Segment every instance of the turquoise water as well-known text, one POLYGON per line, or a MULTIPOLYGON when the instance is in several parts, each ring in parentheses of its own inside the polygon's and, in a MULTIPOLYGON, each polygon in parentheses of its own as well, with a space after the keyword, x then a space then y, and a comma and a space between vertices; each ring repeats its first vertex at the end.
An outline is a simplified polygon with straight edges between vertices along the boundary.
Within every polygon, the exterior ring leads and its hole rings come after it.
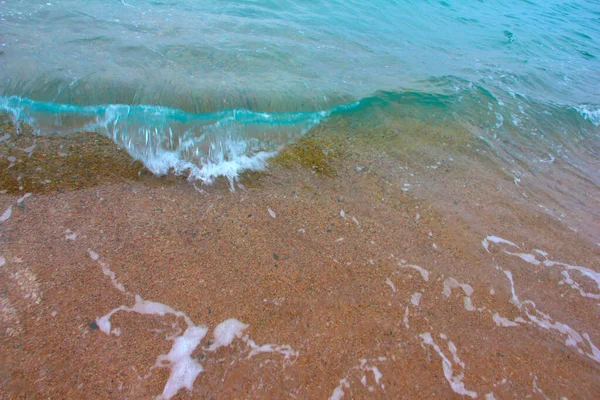
MULTIPOLYGON (((67 133, 79 130, 93 130, 105 133, 158 174, 173 168, 207 182, 222 174, 233 180, 241 169, 260 169, 267 158, 334 114, 357 118, 376 111, 404 108, 425 121, 433 113, 477 128, 476 135, 512 138, 507 142, 526 143, 529 149, 539 146, 540 158, 555 159, 585 139, 589 143, 586 155, 596 158, 600 119, 600 4, 594 1, 390 1, 141 1, 52 1, 44 2, 4 0, 0 12, 0 109, 10 113, 14 120, 28 122, 41 134, 67 133)), ((577 159, 572 151, 568 156, 571 163, 585 169, 586 159, 577 159)), ((514 159, 530 157, 507 148, 514 159)))

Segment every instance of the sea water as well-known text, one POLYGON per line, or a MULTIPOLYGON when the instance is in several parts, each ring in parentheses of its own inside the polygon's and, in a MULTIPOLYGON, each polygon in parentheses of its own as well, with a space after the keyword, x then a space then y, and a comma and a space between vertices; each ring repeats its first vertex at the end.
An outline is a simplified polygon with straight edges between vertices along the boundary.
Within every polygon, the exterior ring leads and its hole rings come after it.
POLYGON ((40 136, 90 130, 106 134, 157 175, 173 171, 207 183, 222 175, 234 181, 242 170, 263 168, 269 157, 318 126, 327 125, 333 119, 351 134, 368 135, 380 126, 402 125, 403 117, 461 127, 487 145, 508 166, 519 164, 525 170, 514 173, 515 184, 522 174, 559 161, 568 164, 575 175, 597 187, 600 183, 598 167, 600 112, 600 3, 593 1, 525 1, 509 0, 489 2, 382 0, 366 1, 272 0, 264 1, 122 0, 58 1, 3 0, 0 4, 0 110, 9 114, 15 123, 27 122, 40 136))

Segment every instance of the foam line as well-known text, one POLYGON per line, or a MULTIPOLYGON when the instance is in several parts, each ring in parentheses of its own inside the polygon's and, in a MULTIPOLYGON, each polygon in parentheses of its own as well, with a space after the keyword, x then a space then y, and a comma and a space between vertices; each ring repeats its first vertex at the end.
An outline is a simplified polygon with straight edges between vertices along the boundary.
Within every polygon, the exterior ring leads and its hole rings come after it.
POLYGON ((514 247, 519 247, 514 243, 512 242, 502 238, 495 236, 488 236, 482 240, 482 246, 483 246, 485 250, 489 252, 489 244, 490 242, 498 244, 501 243, 507 244, 514 247))
POLYGON ((335 388, 332 394, 329 398, 329 400, 341 400, 344 396, 345 395, 344 388, 349 388, 349 384, 347 379, 345 378, 344 378, 339 381, 339 385, 335 388))
MULTIPOLYGON (((466 389, 462 381, 464 374, 462 373, 454 377, 454 375, 452 362, 448 359, 435 342, 429 332, 427 332, 419 335, 423 341, 423 343, 432 347, 441 358, 444 375, 450 386, 455 393, 473 398, 477 398, 478 396, 477 392, 471 391, 466 389)), ((461 362, 458 364, 462 367, 464 364, 461 362)), ((453 351, 456 351, 455 347, 453 351)))
POLYGON ((172 397, 180 390, 184 388, 191 392, 193 388, 194 381, 203 370, 203 366, 190 356, 205 336, 208 330, 207 328, 200 326, 189 326, 182 336, 175 338, 173 345, 168 354, 159 356, 157 360, 157 366, 163 367, 166 362, 171 369, 170 375, 161 395, 157 397, 157 400, 168 399, 172 397))
MULTIPOLYGON (((600 290, 600 273, 587 267, 571 265, 566 263, 555 261, 548 259, 548 253, 542 250, 536 249, 533 251, 545 259, 542 261, 538 260, 535 254, 525 253, 516 253, 503 249, 504 253, 517 257, 528 263, 536 266, 541 265, 548 267, 553 267, 557 266, 566 268, 561 273, 565 278, 565 282, 584 297, 592 298, 597 300, 600 299, 600 294, 585 292, 581 286, 571 278, 568 271, 577 271, 583 276, 594 281, 599 292, 600 290)), ((507 240, 495 237, 491 238, 495 238, 494 243, 501 243, 508 244, 512 246, 516 246, 515 244, 507 240)), ((485 242, 484 247, 487 251, 489 243, 486 241, 491 237, 489 236, 481 243, 485 242)))
POLYGON ((213 333, 214 337, 213 343, 208 350, 214 351, 221 347, 225 346, 229 346, 235 338, 242 338, 243 331, 249 327, 249 325, 243 323, 236 319, 232 318, 222 322, 215 328, 213 333))
POLYGON ((12 213, 12 205, 8 207, 0 217, 0 223, 2 223, 6 221, 11 217, 12 213))
POLYGON ((453 289, 458 288, 462 289, 465 295, 464 298, 464 306, 467 311, 474 311, 477 309, 473 305, 470 297, 474 291, 472 287, 467 284, 463 284, 459 283, 456 279, 451 277, 444 281, 444 287, 443 292, 446 297, 450 298, 453 289))
MULTIPOLYGON (((513 277, 511 272, 498 267, 497 268, 502 270, 509 280, 511 287, 511 292, 512 296, 511 301, 519 310, 523 312, 531 324, 533 324, 543 329, 556 331, 561 334, 566 336, 564 344, 567 346, 577 348, 579 353, 584 354, 596 362, 600 363, 600 351, 588 337, 585 338, 591 351, 585 351, 581 348, 585 344, 582 335, 568 325, 555 320, 547 314, 539 310, 534 302, 529 300, 520 301, 516 293, 513 277)), ((500 324, 505 321, 499 320, 500 324)))
POLYGON ((417 265, 405 265, 399 264, 403 267, 401 268, 410 268, 414 269, 420 273, 424 281, 428 281, 429 279, 429 272, 423 268, 417 265))

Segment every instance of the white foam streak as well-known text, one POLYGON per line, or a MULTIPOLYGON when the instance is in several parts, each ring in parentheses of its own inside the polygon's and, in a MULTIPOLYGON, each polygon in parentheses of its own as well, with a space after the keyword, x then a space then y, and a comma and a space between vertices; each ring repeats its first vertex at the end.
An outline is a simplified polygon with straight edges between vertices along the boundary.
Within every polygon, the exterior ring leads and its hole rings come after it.
POLYGON ((392 290, 395 293, 397 291, 395 286, 393 282, 388 278, 387 278, 385 282, 392 290))
POLYGON ((493 314, 493 320, 497 326, 506 327, 511 327, 518 326, 518 323, 511 321, 508 319, 499 315, 500 314, 497 313, 493 314))
POLYGON ((249 354, 247 358, 249 359, 259 354, 266 353, 278 353, 284 356, 285 360, 289 360, 297 358, 300 352, 294 350, 290 345, 278 345, 272 344, 258 345, 252 340, 245 336, 244 340, 248 346, 252 349, 249 354))
MULTIPOLYGON (((572 289, 576 290, 584 297, 596 299, 600 299, 600 293, 593 293, 585 292, 581 286, 573 280, 568 271, 577 271, 583 276, 594 281, 599 292, 600 292, 600 273, 591 269, 586 267, 573 265, 548 259, 548 253, 542 250, 535 249, 534 252, 546 259, 542 261, 538 260, 534 254, 524 253, 515 253, 505 250, 503 250, 505 254, 518 257, 524 261, 534 265, 543 265, 546 267, 553 267, 557 266, 566 268, 560 273, 565 277, 565 281, 572 289)), ((514 243, 499 238, 493 237, 500 240, 493 241, 496 243, 504 243, 515 247, 514 243)), ((489 236, 482 242, 485 249, 488 250, 488 243, 486 240, 491 237, 489 236)))
POLYGON ((422 295, 421 293, 417 292, 411 296, 411 302, 414 306, 418 306, 420 302, 422 295))
POLYGON ((536 259, 536 258, 533 254, 521 253, 513 253, 505 250, 504 252, 507 254, 511 255, 516 256, 529 263, 535 265, 540 265, 540 261, 536 259))
POLYGON ((521 308, 521 304, 519 299, 516 293, 515 286, 513 278, 512 273, 511 271, 503 270, 500 268, 508 278, 511 285, 511 302, 520 309, 521 308))
POLYGON ((203 371, 203 367, 196 360, 191 357, 192 352, 194 351, 206 334, 209 329, 199 326, 191 326, 186 329, 183 335, 176 338, 171 349, 167 355, 161 355, 157 360, 157 366, 164 366, 163 363, 167 362, 171 369, 169 378, 164 388, 162 395, 158 396, 157 399, 169 399, 175 395, 178 391, 184 388, 192 392, 194 382, 198 375, 203 371))
POLYGON ((518 247, 515 243, 499 237, 489 235, 491 236, 488 236, 482 240, 482 246, 483 246, 485 250, 489 252, 489 243, 491 242, 497 244, 501 243, 506 244, 507 244, 514 247, 518 247))
MULTIPOLYGON (((565 267, 567 271, 572 270, 578 271, 582 275, 594 281, 599 291, 600 291, 600 273, 585 267, 572 265, 560 262, 556 262, 551 260, 545 260, 543 263, 544 266, 552 267, 553 266, 561 266, 565 267)), ((577 283, 571 280, 571 287, 578 290, 582 296, 596 299, 600 299, 600 295, 585 292, 577 283)), ((563 272, 564 275, 566 273, 569 278, 568 272, 564 271, 563 272)))
POLYGON ((11 217, 12 213, 12 205, 8 207, 0 217, 0 223, 2 223, 6 221, 11 217))
MULTIPOLYGON (((600 363, 600 352, 587 336, 586 339, 590 348, 591 352, 584 351, 582 347, 585 343, 582 337, 577 331, 566 324, 555 320, 547 314, 539 310, 534 302, 529 300, 520 301, 516 293, 513 277, 511 272, 497 267, 502 270, 509 280, 511 285, 511 289, 512 297, 511 302, 520 310, 524 312, 530 323, 538 326, 543 329, 556 331, 561 334, 566 336, 565 345, 577 348, 579 352, 586 355, 595 361, 600 363)), ((498 319, 494 316, 494 320, 498 325, 498 322, 505 323, 505 321, 498 319)))
POLYGON ((332 394, 329 398, 329 400, 341 400, 344 396, 345 395, 344 388, 349 388, 349 384, 347 379, 345 378, 344 378, 339 381, 339 385, 335 388, 332 394))
POLYGON ((409 318, 409 306, 406 306, 405 311, 403 318, 403 322, 406 328, 409 329, 410 329, 409 318))
POLYGON ((429 272, 423 268, 417 265, 400 265, 404 268, 410 268, 414 269, 420 273, 424 281, 428 281, 429 279, 429 272))
POLYGON ((464 306, 467 311, 474 311, 477 309, 473 305, 470 297, 474 291, 472 287, 467 284, 463 284, 459 283, 456 279, 451 277, 445 280, 443 284, 444 287, 443 292, 444 295, 449 298, 451 296, 452 290, 458 288, 462 289, 465 295, 464 300, 464 306))
MULTIPOLYGON (((115 273, 109 268, 107 264, 99 260, 99 255, 92 250, 88 249, 91 258, 96 261, 101 265, 104 275, 110 277, 113 286, 122 292, 126 292, 125 286, 117 281, 115 273)), ((74 240, 76 237, 76 233, 74 237, 66 236, 66 239, 74 240)))
POLYGON ((25 200, 33 194, 31 193, 26 193, 26 194, 17 200, 17 204, 20 204, 25 200))
MULTIPOLYGON (((459 395, 468 396, 472 398, 477 398, 478 396, 477 392, 471 391, 466 389, 462 380, 465 374, 454 375, 452 362, 448 359, 435 342, 429 332, 418 335, 422 338, 424 344, 431 346, 442 359, 442 365, 445 378, 449 383, 453 391, 459 395)), ((462 367, 464 364, 461 362, 458 364, 462 367)), ((454 348, 453 354, 457 350, 454 348)))
POLYGON ((232 318, 222 322, 215 328, 213 333, 214 337, 214 341, 208 350, 214 351, 223 346, 228 346, 232 343, 235 338, 242 338, 243 331, 249 327, 249 325, 243 323, 236 319, 232 318))
POLYGON ((581 105, 583 106, 576 107, 576 109, 584 119, 589 121, 596 126, 600 126, 600 108, 598 109, 592 109, 587 105, 581 105))

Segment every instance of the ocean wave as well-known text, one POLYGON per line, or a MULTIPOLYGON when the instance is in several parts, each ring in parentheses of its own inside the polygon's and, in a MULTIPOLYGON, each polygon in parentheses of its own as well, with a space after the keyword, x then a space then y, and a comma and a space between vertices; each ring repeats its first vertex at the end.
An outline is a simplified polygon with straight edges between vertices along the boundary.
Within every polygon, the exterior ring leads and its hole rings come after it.
MULTIPOLYGON (((209 184, 219 177, 226 177, 233 185, 242 171, 263 169, 269 159, 284 147, 296 141, 313 128, 335 117, 340 117, 344 123, 336 126, 335 121, 324 129, 345 129, 347 135, 375 132, 378 128, 397 124, 404 117, 414 118, 429 123, 453 121, 468 127, 475 127, 476 135, 487 135, 496 146, 530 148, 532 153, 549 152, 553 149, 572 146, 582 137, 595 132, 600 124, 600 108, 592 105, 571 106, 537 103, 523 97, 514 98, 506 93, 492 92, 466 81, 447 78, 435 81, 436 91, 422 92, 413 90, 379 91, 358 101, 334 106, 322 111, 266 112, 241 108, 227 109, 213 112, 195 113, 165 106, 115 104, 93 105, 80 105, 38 101, 16 96, 0 96, 0 111, 8 113, 17 127, 22 123, 32 126, 37 135, 67 134, 84 131, 104 134, 126 150, 134 159, 142 161, 152 173, 162 175, 172 172, 209 184), (496 137, 511 137, 510 141, 497 142, 496 137)), ((531 155, 510 150, 508 154, 525 159, 531 155)))
POLYGON ((586 105, 583 105, 576 107, 576 109, 584 119, 589 121, 595 125, 596 126, 600 126, 600 108, 595 108, 592 106, 586 105))
POLYGON ((264 168, 267 159, 286 145, 296 140, 329 115, 332 111, 277 113, 270 113, 241 109, 232 109, 209 113, 195 114, 172 108, 144 105, 111 105, 81 106, 48 102, 39 102, 15 96, 0 98, 0 110, 9 114, 17 128, 22 122, 32 126, 36 135, 66 134, 83 131, 93 131, 109 136, 117 145, 124 147, 133 158, 142 161, 153 174, 162 175, 171 171, 177 174, 187 174, 190 180, 198 180, 211 184, 218 176, 224 176, 233 184, 241 171, 248 170, 259 170, 264 168))

